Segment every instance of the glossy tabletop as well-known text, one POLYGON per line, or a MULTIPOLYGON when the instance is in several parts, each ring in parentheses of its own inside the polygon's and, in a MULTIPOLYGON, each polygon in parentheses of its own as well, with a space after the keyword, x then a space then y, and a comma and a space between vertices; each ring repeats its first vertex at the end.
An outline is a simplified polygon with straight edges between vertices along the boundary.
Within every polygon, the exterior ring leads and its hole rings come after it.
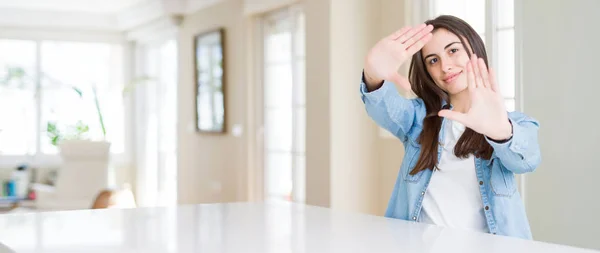
POLYGON ((581 253, 593 251, 564 246, 433 226, 374 216, 337 211, 325 208, 286 203, 246 203, 212 204, 148 208, 90 210, 0 215, 0 252, 111 252, 115 253, 134 252, 241 252, 314 253, 337 252, 428 252, 432 253, 445 252, 534 252, 555 253, 560 252, 581 253))

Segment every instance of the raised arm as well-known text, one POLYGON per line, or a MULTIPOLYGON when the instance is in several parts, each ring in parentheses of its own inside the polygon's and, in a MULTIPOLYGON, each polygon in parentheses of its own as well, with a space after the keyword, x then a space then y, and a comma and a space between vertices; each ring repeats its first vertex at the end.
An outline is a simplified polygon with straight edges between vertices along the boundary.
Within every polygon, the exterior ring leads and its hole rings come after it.
POLYGON ((438 114, 443 117, 455 120, 483 135, 494 150, 493 156, 498 157, 505 166, 514 173, 524 173, 534 171, 542 160, 538 143, 538 133, 539 123, 535 120, 520 113, 514 112, 508 113, 500 90, 493 69, 487 67, 484 60, 473 55, 467 66, 467 75, 471 106, 467 113, 456 112, 449 110, 441 110, 438 114))
POLYGON ((419 111, 425 110, 421 99, 405 99, 398 92, 394 84, 398 84, 402 89, 411 90, 411 85, 407 78, 398 74, 398 69, 426 44, 431 39, 433 27, 422 24, 416 27, 407 26, 380 40, 367 54, 360 87, 361 98, 365 105, 367 113, 376 123, 402 140, 406 141, 406 136, 419 117, 419 111))
POLYGON ((395 84, 388 81, 384 81, 379 88, 371 92, 368 91, 368 87, 363 80, 360 87, 361 97, 368 114, 379 126, 385 129, 397 137, 404 142, 406 141, 406 136, 412 128, 425 113, 425 108, 421 99, 407 99, 401 96, 396 89, 395 84))

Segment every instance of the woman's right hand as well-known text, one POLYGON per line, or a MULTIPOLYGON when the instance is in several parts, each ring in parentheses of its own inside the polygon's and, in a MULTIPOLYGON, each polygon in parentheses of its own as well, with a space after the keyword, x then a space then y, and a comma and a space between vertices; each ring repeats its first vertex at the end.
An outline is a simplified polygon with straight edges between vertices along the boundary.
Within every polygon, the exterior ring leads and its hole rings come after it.
POLYGON ((427 43, 432 37, 433 26, 422 24, 416 27, 407 26, 380 40, 369 52, 366 58, 366 62, 364 71, 367 88, 371 91, 380 87, 384 80, 389 80, 399 85, 407 91, 411 90, 411 86, 409 80, 405 77, 398 74, 398 69, 427 43))

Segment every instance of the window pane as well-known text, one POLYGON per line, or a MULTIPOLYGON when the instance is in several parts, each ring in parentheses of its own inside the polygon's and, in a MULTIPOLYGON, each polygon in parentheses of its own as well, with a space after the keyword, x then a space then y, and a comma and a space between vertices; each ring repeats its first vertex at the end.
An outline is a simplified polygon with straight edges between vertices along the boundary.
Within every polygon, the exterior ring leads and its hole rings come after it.
POLYGON ((305 89, 305 37, 304 14, 287 9, 269 14, 264 20, 264 81, 263 85, 264 93, 264 140, 265 186, 267 198, 302 201, 304 197, 304 178, 298 178, 297 172, 303 174, 305 141, 305 106, 306 102, 305 89), (292 185, 296 188, 300 187, 300 195, 296 194, 292 195, 292 185))
MULTIPOLYGON (((104 140, 100 117, 94 99, 94 86, 96 90, 103 123, 106 130, 106 139, 111 142, 111 152, 116 153, 122 153, 124 149, 124 107, 122 99, 123 81, 122 76, 122 53, 120 47, 107 44, 68 42, 50 41, 43 41, 41 47, 42 93, 41 100, 42 109, 41 116, 41 125, 44 135, 48 122, 56 122, 61 130, 68 131, 69 134, 76 135, 77 131, 72 127, 79 121, 89 126, 89 132, 83 136, 93 140, 104 140), (76 90, 81 91, 81 95, 76 90)), ((49 138, 42 138, 42 153, 56 153, 58 149, 50 143, 49 138)))
POLYGON ((288 108, 281 108, 271 109, 269 108, 265 109, 265 148, 272 151, 274 150, 291 152, 292 146, 292 107, 288 108))
POLYGON ((487 45, 485 33, 482 34, 479 34, 479 37, 480 35, 482 42, 483 40, 483 43, 487 50, 487 46, 489 45, 487 45))
POLYGON ((502 28, 503 27, 513 27, 514 25, 514 0, 501 0, 497 1, 498 5, 498 9, 496 12, 498 16, 498 27, 502 28))
POLYGON ((270 107, 292 107, 292 67, 290 63, 281 63, 279 64, 267 65, 265 68, 265 80, 264 84, 265 94, 265 106, 270 107))
POLYGON ((505 99, 505 103, 507 111, 508 111, 510 112, 515 111, 515 99, 505 99))
POLYGON ((515 67, 514 36, 514 32, 513 28, 508 30, 503 30, 498 32, 498 63, 499 63, 497 71, 498 84, 504 97, 513 98, 515 95, 515 67))
POLYGON ((5 155, 22 155, 35 153, 37 133, 36 124, 36 106, 35 93, 36 85, 35 81, 36 51, 36 44, 32 41, 6 40, 0 40, 0 150, 0 154, 5 155))
POLYGON ((294 152, 299 153, 304 153, 305 151, 305 143, 306 113, 306 109, 303 107, 299 107, 301 108, 296 108, 294 111, 295 122, 294 129, 294 137, 295 135, 294 144, 294 152))
POLYGON ((456 16, 464 20, 468 23, 480 34, 485 32, 486 19, 485 18, 485 0, 433 0, 433 13, 434 17, 436 17, 443 14, 456 16))
POLYGON ((267 179, 267 183, 266 187, 267 191, 267 196, 270 197, 281 198, 289 200, 291 196, 292 186, 292 157, 291 153, 287 152, 266 152, 266 161, 267 161, 265 170, 267 179))
POLYGON ((271 34, 266 37, 265 42, 265 63, 275 63, 286 62, 290 61, 291 57, 291 38, 292 40, 291 32, 280 32, 271 34))
POLYGON ((297 105, 305 105, 306 103, 305 98, 306 100, 306 94, 305 71, 305 61, 303 58, 302 60, 297 60, 295 66, 296 70, 294 73, 294 95, 293 93, 294 100, 294 104, 297 105))
POLYGON ((160 104, 162 105, 157 108, 161 119, 160 124, 160 145, 159 149, 167 152, 176 150, 176 137, 177 107, 177 45, 175 40, 171 40, 160 47, 160 59, 161 69, 158 71, 161 84, 159 86, 160 104))
POLYGON ((305 17, 303 13, 299 13, 296 18, 296 28, 294 37, 295 43, 295 55, 299 57, 304 57, 305 55, 305 17))

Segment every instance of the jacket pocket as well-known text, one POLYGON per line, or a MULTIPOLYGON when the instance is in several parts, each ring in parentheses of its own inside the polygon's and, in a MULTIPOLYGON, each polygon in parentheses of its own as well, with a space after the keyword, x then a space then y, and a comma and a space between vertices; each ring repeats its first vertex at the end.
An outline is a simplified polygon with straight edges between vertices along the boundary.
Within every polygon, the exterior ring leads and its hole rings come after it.
POLYGON ((495 196, 504 197, 512 197, 517 189, 515 180, 514 173, 505 168, 502 164, 499 159, 494 159, 492 163, 491 174, 491 185, 492 191, 495 196))
MULTIPOLYGON (((409 162, 404 164, 403 176, 405 181, 411 183, 417 183, 420 179, 420 178, 423 173, 423 171, 421 171, 414 175, 410 175, 410 173, 414 168, 418 160, 419 154, 419 149, 412 146, 407 145, 405 159, 410 159, 406 161, 408 161, 409 162)), ((410 144, 413 145, 415 144, 410 144)))

